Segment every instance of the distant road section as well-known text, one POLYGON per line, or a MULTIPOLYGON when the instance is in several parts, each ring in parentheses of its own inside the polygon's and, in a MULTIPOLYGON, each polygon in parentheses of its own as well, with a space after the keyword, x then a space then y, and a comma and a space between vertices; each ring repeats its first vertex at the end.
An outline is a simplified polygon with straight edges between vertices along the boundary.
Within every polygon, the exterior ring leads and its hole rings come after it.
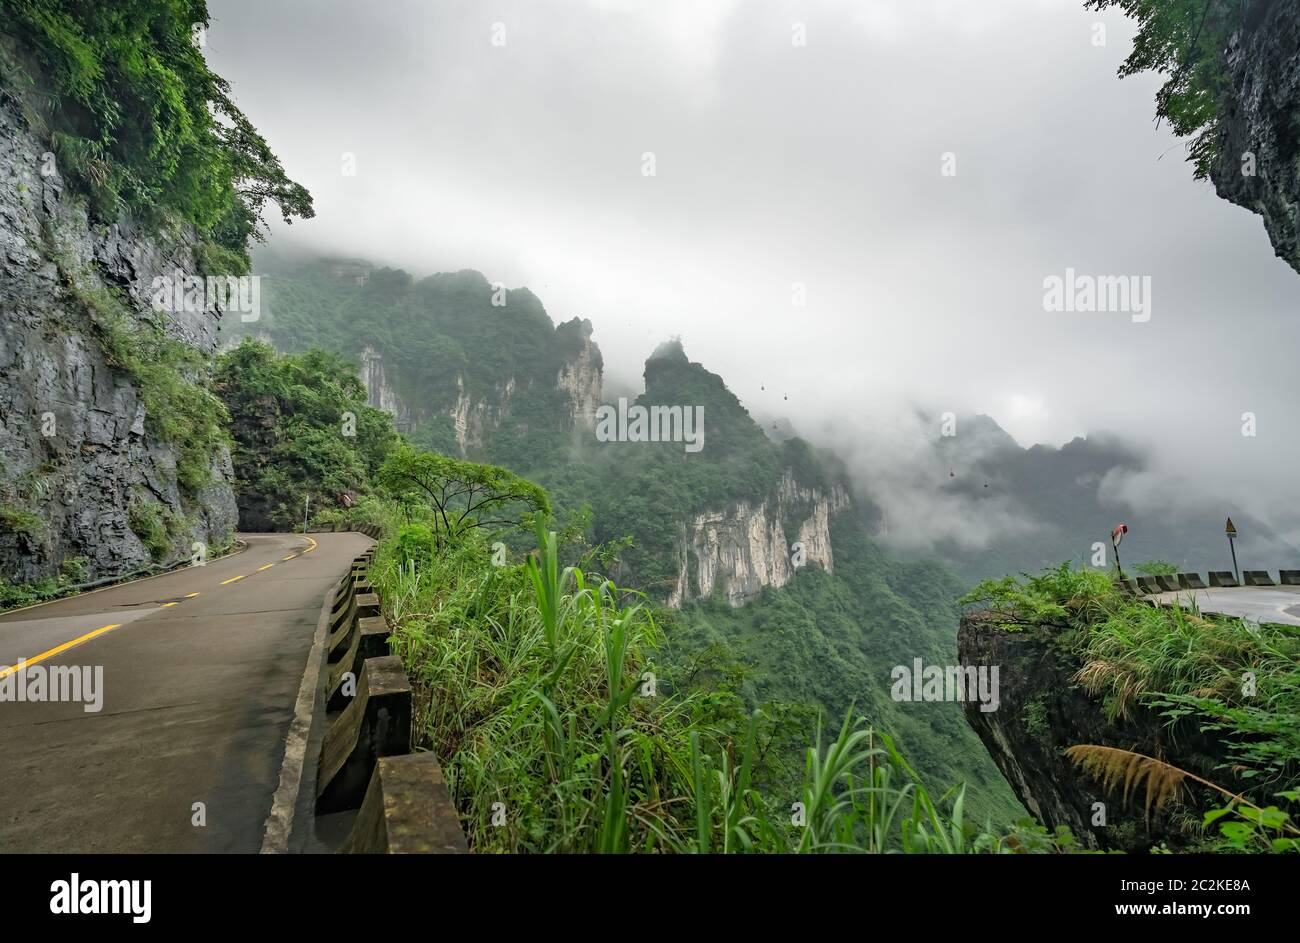
POLYGON ((1147 597, 1161 604, 1173 604, 1194 598, 1200 611, 1244 618, 1256 622, 1268 622, 1300 626, 1300 586, 1251 587, 1243 586, 1164 592, 1147 597))
POLYGON ((241 535, 249 549, 211 563, 0 616, 0 852, 258 852, 278 781, 290 722, 325 596, 371 539, 356 533, 241 535), (55 686, 82 699, 50 701, 55 686), (15 668, 21 658, 30 666, 24 674, 15 668))

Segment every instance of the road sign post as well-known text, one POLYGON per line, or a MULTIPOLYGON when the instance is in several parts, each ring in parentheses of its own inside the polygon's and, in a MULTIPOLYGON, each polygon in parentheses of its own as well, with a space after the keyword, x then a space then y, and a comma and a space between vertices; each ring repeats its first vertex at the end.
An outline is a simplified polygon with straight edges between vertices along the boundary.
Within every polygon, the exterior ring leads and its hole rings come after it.
POLYGON ((1237 535, 1237 530, 1230 517, 1228 517, 1226 525, 1225 532, 1229 541, 1233 567, 1234 577, 1239 584, 1241 581, 1235 551, 1235 538, 1237 535))
POLYGON ((1119 546, 1124 534, 1128 533, 1128 526, 1124 523, 1119 523, 1112 529, 1111 536, 1112 547, 1114 552, 1117 571, 1117 578, 1123 581, 1124 577, 1120 561, 1119 550, 1119 546))

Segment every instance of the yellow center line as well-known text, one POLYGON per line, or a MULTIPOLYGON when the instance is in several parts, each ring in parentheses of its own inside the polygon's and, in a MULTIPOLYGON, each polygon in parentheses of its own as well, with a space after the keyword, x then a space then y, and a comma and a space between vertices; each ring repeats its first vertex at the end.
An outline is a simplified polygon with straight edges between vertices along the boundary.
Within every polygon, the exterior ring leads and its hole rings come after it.
POLYGON ((318 545, 317 541, 310 537, 305 537, 311 544, 311 546, 301 552, 303 553, 307 553, 312 551, 316 549, 318 545))
POLYGON ((163 604, 163 608, 170 607, 177 605, 177 602, 172 601, 174 602, 168 602, 163 604))
POLYGON ((296 558, 299 554, 295 553, 289 555, 282 558, 282 561, 287 561, 296 558))
POLYGON ((196 597, 197 596, 201 594, 198 592, 192 592, 192 593, 185 595, 187 599, 196 597))
POLYGON ((228 584, 245 578, 246 575, 239 575, 229 579, 221 582, 220 585, 224 586, 228 584))
POLYGON ((275 565, 274 563, 270 563, 258 568, 257 572, 263 571, 275 565))
MULTIPOLYGON (((54 656, 112 630, 118 628, 122 624, 109 624, 92 631, 25 660, 24 666, 33 664, 37 662, 54 656)), ((18 670, 18 665, 13 665, 0 670, 0 678, 4 678, 18 670)))

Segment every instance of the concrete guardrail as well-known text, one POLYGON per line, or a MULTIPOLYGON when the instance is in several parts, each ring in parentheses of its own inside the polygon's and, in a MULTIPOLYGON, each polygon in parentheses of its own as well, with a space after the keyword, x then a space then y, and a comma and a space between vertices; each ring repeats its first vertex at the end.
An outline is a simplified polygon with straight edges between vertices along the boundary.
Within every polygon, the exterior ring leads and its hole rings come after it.
POLYGON ((1300 570, 1281 569, 1276 583, 1268 570, 1243 570, 1240 583, 1232 571, 1209 571, 1207 575, 1208 583, 1196 572, 1182 572, 1174 576, 1139 576, 1115 581, 1115 585, 1125 594, 1142 596, 1168 592, 1214 588, 1288 586, 1300 585, 1300 570))
MULTIPOLYGON (((317 765, 315 809, 317 815, 357 810, 351 832, 338 850, 342 853, 466 853, 468 848, 459 817, 436 757, 431 753, 412 753, 412 687, 399 657, 389 654, 390 629, 381 612, 380 600, 368 578, 374 547, 356 559, 340 582, 331 603, 326 670, 322 671, 327 721, 317 765)), ((367 524, 355 530, 378 539, 380 529, 367 524)))

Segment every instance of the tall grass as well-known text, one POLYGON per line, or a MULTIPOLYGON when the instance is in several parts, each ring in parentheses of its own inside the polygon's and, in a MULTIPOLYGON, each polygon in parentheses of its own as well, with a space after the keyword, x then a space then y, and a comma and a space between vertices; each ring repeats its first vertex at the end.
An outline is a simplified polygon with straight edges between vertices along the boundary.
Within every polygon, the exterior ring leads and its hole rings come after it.
POLYGON ((711 723, 707 702, 648 683, 660 637, 653 606, 578 568, 561 566, 555 535, 538 529, 538 550, 521 565, 493 566, 486 541, 472 534, 435 555, 413 555, 396 540, 382 541, 371 570, 394 628, 394 643, 417 687, 416 724, 421 743, 441 760, 471 844, 477 852, 726 853, 777 852, 960 852, 1013 849, 992 836, 978 834, 963 817, 964 788, 933 798, 887 737, 850 712, 832 739, 809 748, 802 790, 791 796, 762 796, 754 787, 756 714, 738 743, 711 723))
POLYGON ((963 601, 987 606, 1008 629, 1038 631, 1071 652, 1081 664, 1072 679, 1102 701, 1108 720, 1128 719, 1139 707, 1160 711, 1170 723, 1187 718, 1201 730, 1223 734, 1229 752, 1226 763, 1240 779, 1256 781, 1261 799, 1272 789, 1295 789, 1300 782, 1300 631, 1296 627, 1201 614, 1191 598, 1176 606, 1157 606, 1125 596, 1114 587, 1106 574, 1062 565, 1035 576, 982 582, 963 601))

